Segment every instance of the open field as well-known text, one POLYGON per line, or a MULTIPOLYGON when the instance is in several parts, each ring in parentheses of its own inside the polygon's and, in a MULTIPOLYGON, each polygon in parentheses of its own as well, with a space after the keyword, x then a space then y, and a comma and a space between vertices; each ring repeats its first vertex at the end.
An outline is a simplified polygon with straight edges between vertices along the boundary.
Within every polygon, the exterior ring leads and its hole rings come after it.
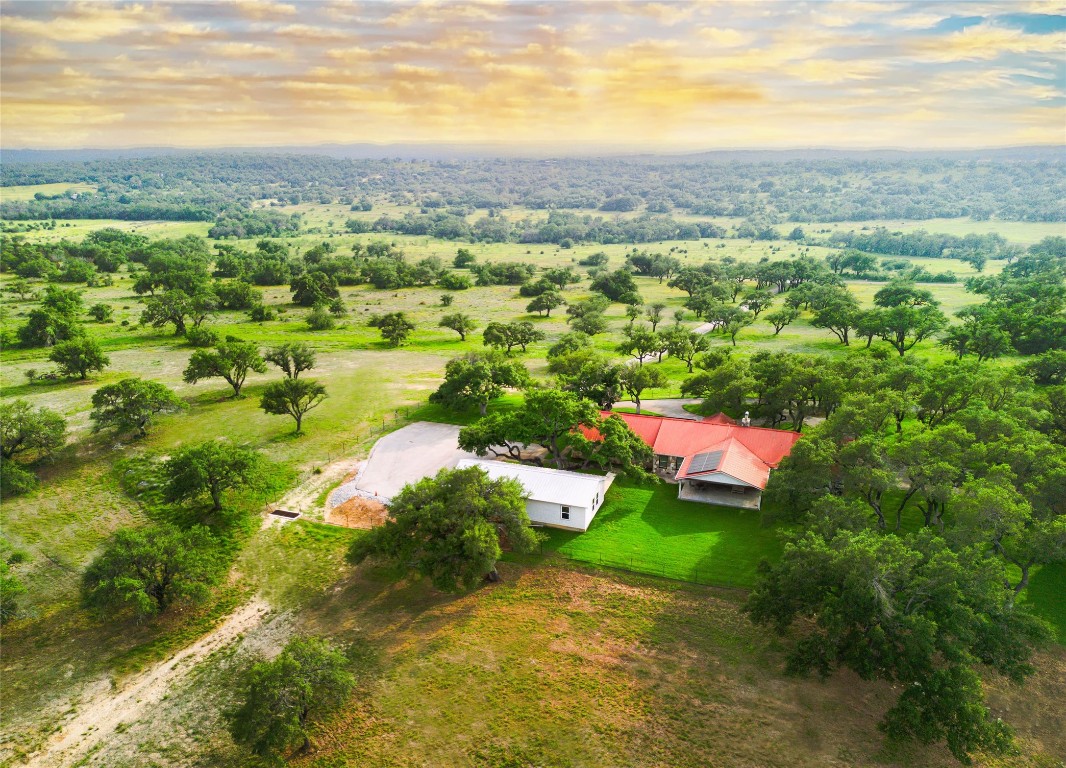
MULTIPOLYGON (((12 545, 29 553, 28 563, 15 567, 27 587, 26 618, 5 627, 4 694, 0 719, 5 722, 2 746, 13 749, 10 739, 25 745, 46 732, 81 685, 101 674, 139 667, 190 641, 233 607, 233 601, 259 589, 261 572, 249 568, 250 575, 193 616, 179 614, 140 625, 100 623, 78 608, 80 573, 106 537, 122 525, 139 524, 154 514, 122 491, 116 460, 168 453, 178 446, 221 432, 234 441, 260 449, 274 468, 275 483, 283 487, 308 479, 317 468, 336 458, 363 452, 398 406, 422 400, 444 361, 436 356, 405 353, 400 367, 393 352, 354 353, 341 357, 319 356, 319 372, 328 381, 331 398, 306 418, 307 435, 292 437, 292 420, 264 415, 258 407, 257 385, 249 385, 246 398, 232 399, 210 381, 191 388, 180 382, 186 351, 164 347, 142 357, 118 358, 107 380, 116 380, 124 373, 149 376, 169 384, 192 403, 187 413, 162 418, 148 439, 122 446, 108 437, 92 438, 85 431, 88 400, 96 383, 35 388, 20 394, 34 404, 56 407, 81 428, 76 443, 45 468, 41 490, 3 502, 4 536, 12 545)), ((257 513, 271 496, 247 493, 229 502, 234 509, 257 513)), ((227 534, 242 539, 250 534, 241 528, 227 534)))
POLYGON ((44 184, 0 187, 0 201, 8 202, 32 200, 36 194, 51 196, 72 192, 93 192, 97 189, 94 185, 85 183, 54 183, 52 184, 44 184))
MULTIPOLYGON (((56 229, 30 229, 26 231, 14 231, 9 234, 22 236, 30 240, 48 242, 56 242, 62 240, 80 240, 95 230, 108 227, 136 233, 153 238, 179 238, 189 234, 205 237, 212 224, 208 222, 104 220, 94 219, 58 219, 56 229)), ((10 227, 28 227, 35 222, 7 222, 10 227)))

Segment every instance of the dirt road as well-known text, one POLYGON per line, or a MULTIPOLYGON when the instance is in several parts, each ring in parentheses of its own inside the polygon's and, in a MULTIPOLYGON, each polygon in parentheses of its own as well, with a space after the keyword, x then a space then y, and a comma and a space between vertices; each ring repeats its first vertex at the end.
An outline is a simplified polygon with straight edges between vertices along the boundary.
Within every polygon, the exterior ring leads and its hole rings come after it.
MULTIPOLYGON (((270 605, 258 596, 231 614, 213 630, 169 659, 132 677, 116 689, 107 675, 86 687, 70 717, 40 751, 31 756, 27 765, 36 768, 56 768, 75 765, 113 738, 120 726, 127 726, 141 717, 160 701, 204 659, 257 628, 271 611, 270 605)), ((279 500, 275 507, 303 513, 314 519, 322 519, 324 511, 314 504, 324 490, 355 471, 359 461, 343 458, 327 466, 279 500)), ((283 524, 285 519, 264 514, 263 526, 283 524)))
POLYGON ((94 749, 114 734, 120 725, 134 721, 149 707, 163 699, 175 683, 186 675, 198 663, 235 640, 262 622, 270 607, 265 601, 256 598, 235 611, 214 630, 196 642, 176 653, 172 658, 137 675, 115 690, 109 677, 104 677, 87 687, 73 715, 39 752, 30 757, 28 765, 34 768, 58 768, 75 765, 94 749))

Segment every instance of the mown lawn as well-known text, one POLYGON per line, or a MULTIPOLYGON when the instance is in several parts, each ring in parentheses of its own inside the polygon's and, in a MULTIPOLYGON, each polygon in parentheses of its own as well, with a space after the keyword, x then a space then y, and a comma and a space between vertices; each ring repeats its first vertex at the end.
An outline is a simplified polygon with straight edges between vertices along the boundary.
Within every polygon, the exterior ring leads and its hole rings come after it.
POLYGON ((1056 632, 1060 644, 1066 645, 1066 562, 1040 568, 1031 578, 1030 583, 1022 599, 1031 604, 1034 612, 1051 623, 1056 632))
POLYGON ((544 546, 545 552, 555 552, 575 560, 623 568, 633 571, 722 586, 748 587, 754 583, 757 565, 764 558, 776 559, 781 553, 781 544, 775 529, 763 526, 758 512, 683 501, 676 499, 677 485, 639 485, 615 481, 588 531, 581 534, 552 529, 544 546))

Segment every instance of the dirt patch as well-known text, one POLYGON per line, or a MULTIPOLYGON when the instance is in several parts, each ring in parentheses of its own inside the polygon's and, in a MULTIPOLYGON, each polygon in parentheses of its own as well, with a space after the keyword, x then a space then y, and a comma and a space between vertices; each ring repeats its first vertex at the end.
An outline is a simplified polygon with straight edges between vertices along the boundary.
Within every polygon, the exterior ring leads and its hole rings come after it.
MULTIPOLYGON (((322 467, 318 473, 310 475, 307 480, 291 490, 275 504, 271 505, 268 512, 274 509, 282 509, 298 513, 312 520, 326 520, 326 510, 316 502, 327 489, 339 483, 341 479, 353 475, 357 472, 361 462, 353 458, 344 458, 322 467)), ((283 519, 267 514, 264 518, 262 527, 266 528, 272 525, 283 524, 283 519)))
POLYGON ((382 503, 368 499, 354 497, 328 511, 326 518, 326 522, 331 524, 350 528, 367 529, 383 525, 387 517, 387 507, 382 503))

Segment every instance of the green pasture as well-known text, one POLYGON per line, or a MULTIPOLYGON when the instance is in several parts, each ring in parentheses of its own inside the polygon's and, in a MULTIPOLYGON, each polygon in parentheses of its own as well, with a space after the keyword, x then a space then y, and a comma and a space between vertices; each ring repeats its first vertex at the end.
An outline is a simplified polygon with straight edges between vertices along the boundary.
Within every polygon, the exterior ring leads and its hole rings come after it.
POLYGON ((116 228, 123 231, 134 232, 152 238, 179 238, 188 235, 194 235, 206 238, 209 229, 214 225, 210 222, 182 221, 137 221, 102 219, 57 219, 55 229, 31 228, 40 222, 28 221, 13 221, 5 222, 6 227, 15 227, 16 231, 5 233, 9 236, 21 236, 30 241, 57 242, 61 240, 79 241, 92 232, 104 228, 116 228), (18 231, 19 227, 28 229, 26 231, 18 231))
POLYGON ((95 192, 96 186, 91 184, 74 182, 76 183, 60 183, 29 185, 17 185, 0 187, 0 202, 15 202, 32 200, 39 193, 50 197, 68 192, 95 192))

